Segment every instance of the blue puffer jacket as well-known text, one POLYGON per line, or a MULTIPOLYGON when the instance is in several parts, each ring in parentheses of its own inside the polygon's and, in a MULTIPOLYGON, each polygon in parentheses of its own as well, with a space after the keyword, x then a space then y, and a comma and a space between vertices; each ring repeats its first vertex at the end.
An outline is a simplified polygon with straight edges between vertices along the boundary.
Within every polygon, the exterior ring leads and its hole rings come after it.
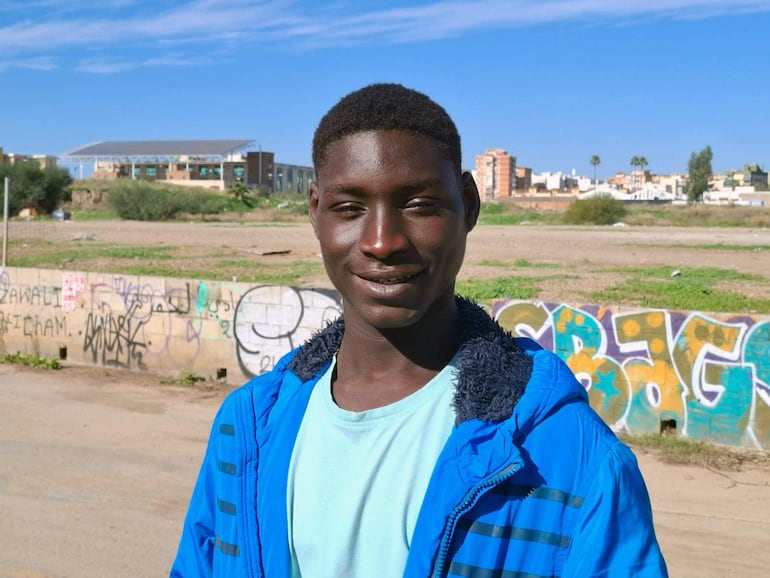
MULTIPOLYGON (((404 577, 578 577, 667 576, 666 567, 654 534, 649 497, 634 457, 588 406, 586 392, 559 358, 528 340, 513 339, 476 306, 459 300, 463 329, 456 358, 458 378, 454 402, 457 423, 437 462, 413 534, 404 577)), ((293 445, 312 389, 339 347, 344 329, 341 319, 280 361, 273 371, 254 379, 228 396, 215 419, 203 465, 191 501, 171 576, 189 578, 201 576, 282 578, 290 575, 286 503, 287 476, 293 445)))

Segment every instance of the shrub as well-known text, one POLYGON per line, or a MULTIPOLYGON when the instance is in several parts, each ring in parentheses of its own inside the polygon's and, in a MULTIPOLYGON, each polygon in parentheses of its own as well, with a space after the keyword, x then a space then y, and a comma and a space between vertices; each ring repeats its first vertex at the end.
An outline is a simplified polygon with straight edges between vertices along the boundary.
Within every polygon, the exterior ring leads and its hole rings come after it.
POLYGON ((609 225, 617 222, 623 219, 626 215, 626 209, 622 202, 615 199, 610 195, 599 195, 592 198, 583 200, 579 200, 573 203, 563 216, 564 222, 568 224, 586 224, 609 225))

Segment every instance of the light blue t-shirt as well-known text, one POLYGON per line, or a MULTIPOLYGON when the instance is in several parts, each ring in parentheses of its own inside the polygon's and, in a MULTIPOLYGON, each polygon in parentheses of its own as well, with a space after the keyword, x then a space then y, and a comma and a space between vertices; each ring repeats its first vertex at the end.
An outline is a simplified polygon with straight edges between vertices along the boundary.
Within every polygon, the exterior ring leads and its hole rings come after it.
POLYGON ((287 492, 288 527, 293 576, 305 578, 392 578, 402 577, 416 521, 434 465, 454 425, 455 416, 451 405, 455 380, 455 368, 450 364, 420 389, 407 397, 387 406, 362 412, 346 411, 337 406, 332 397, 330 380, 336 360, 314 388, 300 428, 291 459, 287 492))

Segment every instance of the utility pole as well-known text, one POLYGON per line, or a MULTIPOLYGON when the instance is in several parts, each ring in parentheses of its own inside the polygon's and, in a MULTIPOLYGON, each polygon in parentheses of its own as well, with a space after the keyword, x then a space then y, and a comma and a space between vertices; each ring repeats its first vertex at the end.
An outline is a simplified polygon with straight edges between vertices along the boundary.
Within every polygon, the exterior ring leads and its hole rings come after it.
POLYGON ((4 191, 3 214, 3 236, 2 259, 2 267, 5 268, 7 261, 8 228, 9 197, 9 179, 6 175, 4 179, 4 191))

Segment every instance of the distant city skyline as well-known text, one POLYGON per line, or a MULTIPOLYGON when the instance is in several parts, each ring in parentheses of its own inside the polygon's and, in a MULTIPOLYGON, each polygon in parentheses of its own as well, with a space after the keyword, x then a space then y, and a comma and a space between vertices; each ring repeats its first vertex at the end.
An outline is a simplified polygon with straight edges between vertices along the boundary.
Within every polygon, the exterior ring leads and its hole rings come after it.
POLYGON ((444 106, 456 121, 463 140, 463 167, 473 168, 476 155, 500 147, 535 172, 560 172, 592 176, 591 155, 602 158, 596 175, 603 180, 619 171, 630 172, 632 156, 646 156, 649 170, 657 174, 684 173, 691 154, 711 145, 715 173, 742 169, 745 164, 770 165, 770 73, 766 65, 770 32, 770 0, 553 0, 337 1, 329 4, 298 0, 102 0, 96 9, 83 0, 3 0, 0 15, 0 145, 6 153, 59 155, 98 140, 253 139, 280 162, 310 166, 312 134, 321 115, 343 95, 370 82, 398 82, 422 91, 444 106))

